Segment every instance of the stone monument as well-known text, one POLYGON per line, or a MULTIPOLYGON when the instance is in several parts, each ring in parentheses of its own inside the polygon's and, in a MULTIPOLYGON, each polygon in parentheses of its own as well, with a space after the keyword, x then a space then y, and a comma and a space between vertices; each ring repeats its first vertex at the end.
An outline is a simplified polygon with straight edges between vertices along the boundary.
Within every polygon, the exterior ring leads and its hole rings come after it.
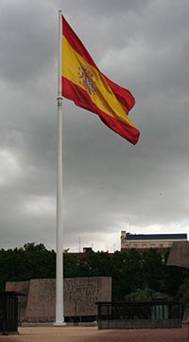
MULTIPOLYGON (((111 277, 83 277, 79 278, 68 278, 64 279, 64 295, 65 317, 72 320, 81 318, 95 317, 97 313, 96 302, 104 302, 112 300, 112 281, 111 277)), ((20 313, 20 320, 28 322, 49 322, 55 320, 55 279, 33 279, 29 281, 15 282, 6 282, 6 291, 13 291, 24 294, 25 296, 20 297, 19 301, 20 313)))

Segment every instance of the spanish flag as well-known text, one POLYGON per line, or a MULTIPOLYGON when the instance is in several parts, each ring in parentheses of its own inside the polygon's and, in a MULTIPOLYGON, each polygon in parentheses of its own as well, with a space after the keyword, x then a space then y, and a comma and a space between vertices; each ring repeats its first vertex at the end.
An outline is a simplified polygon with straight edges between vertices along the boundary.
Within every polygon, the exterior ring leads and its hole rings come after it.
POLYGON ((124 138, 133 144, 136 144, 139 138, 140 133, 128 115, 128 113, 135 103, 135 100, 132 94, 126 89, 118 85, 109 79, 99 70, 94 61, 86 49, 81 41, 77 36, 63 16, 62 18, 62 25, 63 29, 62 34, 62 96, 71 100, 78 106, 88 110, 98 115, 103 122, 110 128, 124 138))

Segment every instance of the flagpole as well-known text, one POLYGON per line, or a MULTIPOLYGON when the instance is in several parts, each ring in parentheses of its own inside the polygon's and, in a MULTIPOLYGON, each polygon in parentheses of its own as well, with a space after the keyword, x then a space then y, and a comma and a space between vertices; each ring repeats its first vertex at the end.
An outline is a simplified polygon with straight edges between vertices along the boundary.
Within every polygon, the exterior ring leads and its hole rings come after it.
POLYGON ((58 54, 58 76, 57 99, 57 133, 58 139, 57 143, 58 147, 57 156, 57 195, 56 218, 56 312, 55 325, 64 325, 64 287, 63 274, 64 276, 63 267, 63 113, 62 82, 62 76, 61 78, 62 70, 62 12, 60 9, 58 15, 59 26, 58 41, 59 39, 58 54))

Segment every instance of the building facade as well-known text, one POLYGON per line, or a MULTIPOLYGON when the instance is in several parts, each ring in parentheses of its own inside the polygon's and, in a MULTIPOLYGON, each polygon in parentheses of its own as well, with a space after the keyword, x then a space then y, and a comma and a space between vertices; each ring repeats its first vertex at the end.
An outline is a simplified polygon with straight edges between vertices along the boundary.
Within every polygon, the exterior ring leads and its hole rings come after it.
POLYGON ((155 249, 163 250, 171 248, 174 242, 187 241, 187 234, 130 234, 129 232, 123 231, 121 233, 121 251, 125 251, 129 249, 135 249, 144 250, 152 248, 155 249))

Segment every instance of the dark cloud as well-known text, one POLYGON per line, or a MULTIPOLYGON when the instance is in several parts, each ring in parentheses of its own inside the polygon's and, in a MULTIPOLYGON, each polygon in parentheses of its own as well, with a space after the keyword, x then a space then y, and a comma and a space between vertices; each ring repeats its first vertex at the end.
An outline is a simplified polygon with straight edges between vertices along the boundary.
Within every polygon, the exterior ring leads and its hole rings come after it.
POLYGON ((13 84, 17 84, 21 82, 33 82, 45 72, 52 62, 56 46, 56 41, 53 36, 56 25, 51 14, 52 8, 43 2, 19 0, 21 1, 11 1, 3 2, 0 14, 0 47, 1 51, 0 60, 0 71, 1 79, 7 80, 13 84))
MULTIPOLYGON (((98 65, 107 75, 133 92, 136 98, 136 105, 130 114, 141 130, 141 140, 136 146, 132 146, 110 130, 93 114, 75 107, 71 102, 64 100, 64 242, 65 246, 77 250, 84 245, 92 245, 96 249, 110 249, 119 248, 119 237, 121 229, 128 229, 134 232, 188 232, 189 193, 188 170, 189 166, 188 149, 188 129, 189 125, 188 106, 188 79, 189 27, 188 20, 189 6, 188 1, 165 0, 141 1, 70 1, 64 0, 64 13, 93 56, 98 65)), ((29 241, 43 242, 51 248, 55 248, 55 202, 56 180, 56 90, 57 56, 57 9, 62 6, 62 1, 3 1, 0 14, 0 92, 1 100, 0 123, 0 247, 17 246, 29 241)))

